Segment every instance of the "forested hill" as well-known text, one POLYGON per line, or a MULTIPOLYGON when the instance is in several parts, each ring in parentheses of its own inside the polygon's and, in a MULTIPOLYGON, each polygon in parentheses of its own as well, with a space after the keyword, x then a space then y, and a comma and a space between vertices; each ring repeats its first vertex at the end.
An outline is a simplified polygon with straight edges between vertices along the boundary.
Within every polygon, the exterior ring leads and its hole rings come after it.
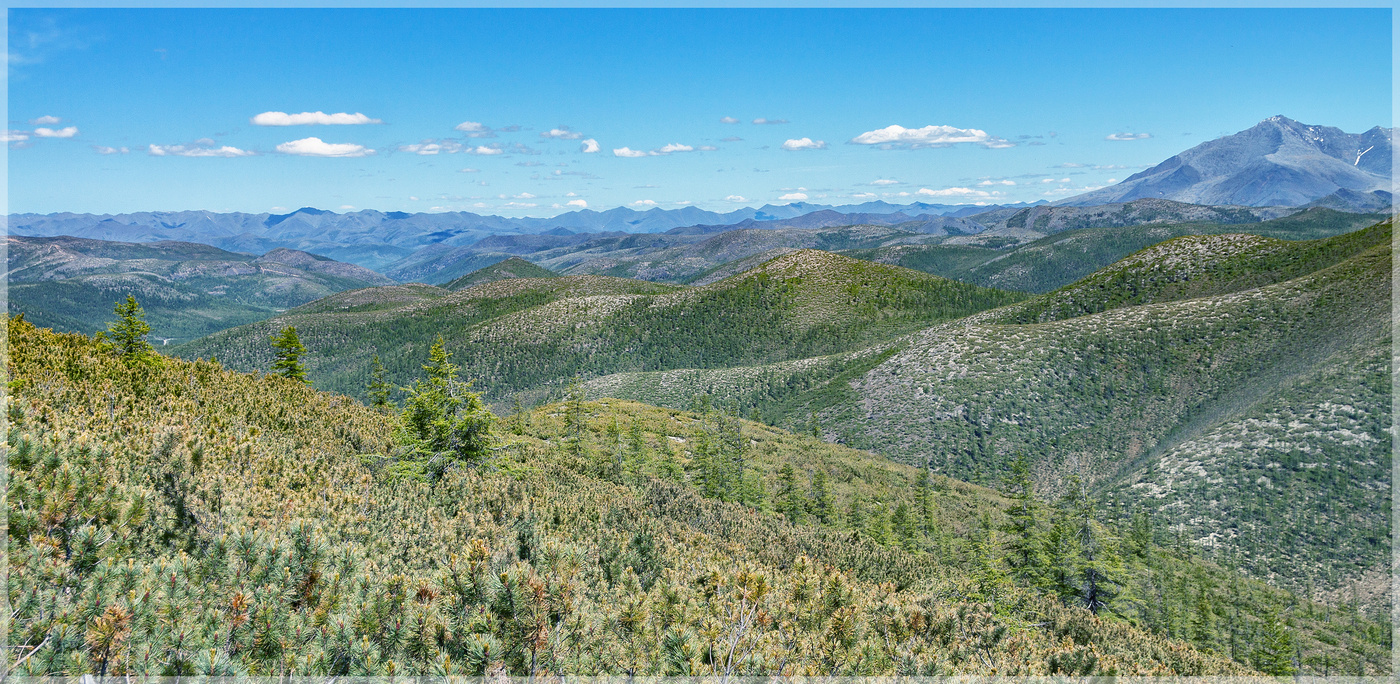
MULTIPOLYGON (((753 269, 707 286, 688 288, 599 276, 503 279, 436 298, 421 290, 421 298, 397 306, 336 308, 339 299, 372 300, 376 291, 347 293, 262 322, 217 334, 181 347, 175 352, 186 358, 215 357, 233 369, 267 369, 271 353, 266 340, 282 326, 295 325, 308 349, 308 369, 315 386, 363 397, 372 355, 379 354, 393 382, 403 385, 420 366, 408 351, 429 344, 440 334, 478 387, 500 403, 517 391, 556 392, 574 375, 588 377, 622 371, 701 367, 728 367, 809 357, 856 349, 941 321, 950 320, 1022 299, 1023 295, 974 286, 902 268, 872 263, 805 249, 773 259, 753 269)), ((382 288, 397 297, 401 288, 382 288)))
MULTIPOLYGON (((1198 560, 1146 524, 1122 531, 1105 527, 1092 499, 1070 498, 1054 508, 1028 500, 1024 479, 1008 496, 737 418, 700 404, 698 414, 625 402, 566 401, 475 424, 495 427, 443 452, 424 451, 433 429, 286 378, 228 372, 215 363, 162 357, 8 319, 11 642, 26 654, 17 674, 336 676, 436 674, 785 675, 1222 675, 1267 672, 1380 673, 1390 666, 1382 626, 1305 601, 1198 560)), ((418 352, 439 374, 420 379, 417 410, 432 410, 434 377, 453 387, 448 357, 418 352)))

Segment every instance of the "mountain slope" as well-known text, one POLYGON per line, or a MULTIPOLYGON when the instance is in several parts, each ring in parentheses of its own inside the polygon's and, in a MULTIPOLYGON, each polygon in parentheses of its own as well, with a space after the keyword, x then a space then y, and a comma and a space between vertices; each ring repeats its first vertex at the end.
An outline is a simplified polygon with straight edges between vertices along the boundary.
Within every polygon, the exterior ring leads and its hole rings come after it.
POLYGON ((277 312, 344 290, 392 283, 386 277, 360 267, 293 250, 279 249, 259 257, 231 252, 200 244, 177 242, 127 243, 68 237, 42 238, 8 236, 9 311, 26 314, 35 324, 88 333, 101 330, 112 317, 113 303, 130 293, 139 298, 157 335, 166 342, 180 342, 272 316, 277 312))
MULTIPOLYGON (((676 405, 690 394, 709 393, 761 409, 764 416, 794 428, 816 424, 826 437, 965 479, 994 485, 1018 452, 1035 460, 1042 488, 1054 493, 1074 473, 1121 503, 1124 517, 1144 508, 1229 564, 1301 591, 1351 596, 1341 588, 1381 574, 1388 549, 1389 404, 1384 371, 1389 346, 1390 224, 1315 242, 1280 242, 1252 236, 1186 237, 1160 244, 1063 290, 925 330, 860 352, 745 368, 680 370, 607 376, 588 382, 589 393, 676 405)), ((1374 582, 1359 591, 1369 611, 1389 599, 1374 582)))
POLYGON ((989 525, 1003 525, 1009 501, 988 490, 939 477, 931 484, 923 526, 880 529, 915 501, 914 469, 753 423, 621 402, 566 402, 511 416, 488 463, 449 467, 435 483, 402 476, 389 416, 281 378, 229 373, 214 363, 164 359, 133 368, 87 339, 9 321, 7 370, 18 399, 9 411, 11 641, 31 652, 20 675, 63 673, 328 676, 561 672, 580 674, 722 675, 735 660, 707 645, 714 628, 746 653, 742 671, 751 674, 959 674, 1192 675, 1251 674, 1252 668, 1219 655, 1238 645, 1243 662, 1256 657, 1283 628, 1291 630, 1304 671, 1379 672, 1387 663, 1367 620, 1325 621, 1320 607, 1246 580, 1148 538, 1124 548, 1123 611, 1096 616, 1025 586, 985 578, 979 569, 1001 552, 988 544, 989 525), (825 473, 840 513, 827 520, 790 521, 761 502, 788 505, 790 493, 748 503, 705 495, 713 455, 737 456, 754 491, 782 491, 784 472, 825 473), (104 648, 103 629, 120 639, 122 650, 104 648), (1171 615, 1201 604, 1188 623, 1171 615), (70 644, 53 636, 84 633, 70 644))
POLYGON ((1391 190, 1391 131, 1378 126, 1360 134, 1348 134, 1334 127, 1306 125, 1282 116, 1273 116, 1247 130, 1201 144, 1117 184, 1065 200, 1062 204, 1088 205, 1127 201, 1140 198, 1162 198, 1199 204, 1261 206, 1299 206, 1343 190, 1365 193, 1391 190))
POLYGON ((511 257, 505 260, 469 273, 453 280, 442 286, 448 290, 463 290, 477 285, 504 279, 517 278, 551 278, 559 275, 518 257, 511 257))
POLYGON ((1384 219, 1384 214, 1352 214, 1319 207, 1264 221, 1239 223, 1156 223, 1071 229, 1019 245, 998 249, 963 244, 905 245, 863 250, 848 250, 841 253, 853 257, 894 264, 985 286, 1039 293, 1044 293, 1077 281, 1139 250, 1168 239, 1185 236, 1230 233, 1245 233, 1286 240, 1305 240, 1322 238, 1358 230, 1384 219))
POLYGON ((917 272, 850 259, 811 249, 776 258, 752 270, 703 287, 685 288, 600 276, 512 279, 480 285, 440 298, 368 313, 333 314, 316 305, 258 325, 224 332, 181 347, 177 353, 188 358, 215 355, 233 368, 265 369, 271 358, 266 339, 272 329, 294 324, 309 349, 308 368, 317 385, 357 395, 363 392, 370 355, 379 353, 393 380, 402 384, 418 367, 405 353, 443 334, 468 375, 497 402, 519 390, 557 391, 563 379, 633 370, 744 365, 825 354, 857 348, 943 320, 948 320, 1021 299, 1019 295, 959 283, 917 272))

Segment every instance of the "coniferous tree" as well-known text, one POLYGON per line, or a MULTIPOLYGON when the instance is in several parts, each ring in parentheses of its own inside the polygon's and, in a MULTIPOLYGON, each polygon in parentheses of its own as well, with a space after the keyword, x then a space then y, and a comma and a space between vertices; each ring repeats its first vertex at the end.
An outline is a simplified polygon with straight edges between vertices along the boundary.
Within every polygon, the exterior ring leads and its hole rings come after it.
POLYGON ((391 385, 387 382, 385 369, 377 354, 372 357, 371 378, 368 387, 368 394, 371 406, 381 411, 387 411, 390 406, 391 385))
POLYGON ((836 503, 825 470, 819 468, 813 473, 809 505, 809 509, 815 519, 823 524, 830 524, 834 522, 836 514, 836 503))
POLYGON ((1266 674, 1274 676, 1291 676, 1298 670, 1294 661, 1296 647, 1293 633, 1276 610, 1271 610, 1265 618, 1250 658, 1255 667, 1266 674))
POLYGON ((781 513, 795 524, 802 522, 805 517, 806 505, 805 498, 798 486, 796 473, 791 463, 785 463, 779 473, 779 485, 777 495, 781 513))
POLYGON ((132 295, 128 294, 126 301, 115 303, 114 310, 118 320, 108 323, 108 332, 118 355, 127 363, 134 363, 153 351, 146 337, 152 328, 144 320, 144 311, 132 295))
POLYGON ((1013 502, 1007 511, 1007 521, 1001 530, 1006 533, 1004 545, 1012 572, 1018 576, 1037 583, 1044 564, 1042 551, 1043 545, 1039 523, 1036 517, 1036 502, 1034 496, 1034 486, 1028 461, 1023 453, 1018 453, 1005 480, 1006 492, 1013 502))
POLYGON ((918 547, 918 527, 907 502, 900 502, 896 507, 891 516, 890 525, 895 538, 903 549, 910 552, 916 551, 918 547))
POLYGON ((458 366, 450 361, 451 353, 446 351, 444 339, 440 335, 430 350, 429 363, 421 367, 428 373, 426 379, 417 379, 409 389, 400 430, 401 439, 410 447, 411 456, 415 461, 422 462, 428 474, 436 478, 451 462, 476 465, 487 457, 492 440, 491 427, 495 419, 478 394, 467 390, 471 385, 457 380, 458 366))
POLYGON ((272 347, 275 353, 275 359, 272 365, 274 373, 283 377, 309 384, 305 370, 300 361, 301 356, 306 352, 306 348, 300 341, 294 326, 287 325, 272 339, 272 347))
POLYGON ((889 544, 891 535, 890 524, 890 518, 883 510, 878 508, 869 513, 866 523, 866 534, 874 541, 881 544, 889 544))
POLYGON ((916 513, 919 519, 920 530, 926 534, 930 534, 933 523, 934 513, 934 493, 931 476, 927 468, 922 468, 915 484, 915 495, 916 513))

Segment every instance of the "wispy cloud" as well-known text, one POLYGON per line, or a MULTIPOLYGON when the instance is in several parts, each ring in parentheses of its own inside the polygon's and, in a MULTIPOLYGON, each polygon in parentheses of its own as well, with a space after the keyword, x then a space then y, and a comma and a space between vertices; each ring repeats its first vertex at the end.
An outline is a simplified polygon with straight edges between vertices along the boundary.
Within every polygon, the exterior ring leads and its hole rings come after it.
POLYGON ((729 195, 724 198, 726 201, 736 203, 742 203, 751 201, 746 198, 740 195, 735 194, 733 195, 729 195))
POLYGON ((991 191, 993 192, 979 190, 963 187, 952 187, 943 189, 935 190, 927 188, 922 188, 918 190, 916 194, 921 195, 935 197, 976 198, 988 198, 1002 193, 991 191))
POLYGON ((104 155, 121 154, 125 154, 129 153, 129 148, 125 147, 117 148, 97 145, 93 145, 92 149, 99 154, 104 155))
POLYGON ((900 184, 901 181, 890 179, 878 179, 871 182, 870 185, 875 186, 886 186, 900 184))
POLYGON ((249 120, 252 124, 260 126, 330 125, 354 125, 381 124, 381 120, 371 118, 361 113, 346 113, 342 112, 329 114, 320 111, 297 113, 293 114, 279 111, 267 111, 254 116, 249 120))
POLYGON ((506 151, 498 145, 493 145, 488 146, 466 147, 462 148, 464 153, 486 156, 498 155, 502 154, 506 151))
POLYGON ((55 125, 61 122, 61 119, 57 117, 49 115, 44 115, 29 121, 30 124, 35 125, 42 125, 44 126, 55 125))
POLYGON ((152 144, 148 145, 148 155, 153 156, 211 157, 231 158, 253 156, 254 152, 230 146, 221 146, 215 147, 210 140, 202 140, 190 145, 173 145, 163 146, 152 144))
POLYGON ((562 126, 540 133, 540 138, 545 139, 577 140, 583 138, 583 134, 572 130, 567 126, 562 126))
POLYGON ((863 133, 850 140, 850 144, 873 145, 885 149, 912 149, 942 147, 965 143, 978 144, 995 149, 1015 146, 1010 141, 992 136, 980 129, 965 129, 943 125, 931 125, 920 128, 907 128, 897 125, 891 125, 884 128, 863 133))
POLYGON ((33 136, 44 138, 70 138, 74 137, 79 133, 79 129, 73 125, 59 129, 54 129, 42 127, 34 129, 33 136))
POLYGON ((740 123, 740 120, 736 118, 727 116, 720 118, 721 123, 730 124, 736 124, 740 123))
POLYGON ((597 153, 601 151, 601 149, 596 139, 587 139, 581 142, 580 152, 587 154, 597 153))
POLYGON ((1015 181, 1007 179, 995 180, 987 179, 989 180, 984 180, 978 183, 978 186, 984 187, 1000 185, 1005 186, 1013 186, 1017 185, 1015 181))
POLYGON ((826 149, 827 145, 825 141, 818 140, 814 141, 810 138, 805 137, 798 139, 790 139, 785 141, 782 146, 784 150, 793 151, 826 149))
POLYGON ((1106 136, 1104 140, 1115 141, 1131 141, 1151 138, 1152 136, 1147 133, 1113 133, 1106 136))
POLYGON ((0 142, 22 142, 30 139, 30 135, 28 131, 12 130, 7 130, 0 137, 0 142))
POLYGON ((719 141, 724 142, 738 142, 743 141, 743 138, 735 136, 731 136, 729 137, 723 138, 719 141))
POLYGON ((637 158, 651 156, 666 156, 675 153, 679 153, 690 152, 695 150, 694 146, 678 143, 670 143, 662 147, 649 151, 633 150, 628 147, 617 148, 612 151, 616 157, 637 158))
POLYGON ((277 145, 276 149, 279 153, 300 156, 344 158, 362 157, 375 154, 375 150, 354 143, 327 143, 316 137, 310 137, 277 145))
POLYGON ((762 125, 771 125, 786 124, 790 122, 785 119, 777 119, 757 118, 752 121, 753 124, 762 125))
POLYGON ((465 121, 453 127, 454 129, 465 134, 465 137, 472 138, 489 138, 496 137, 495 132, 491 129, 480 122, 465 121))

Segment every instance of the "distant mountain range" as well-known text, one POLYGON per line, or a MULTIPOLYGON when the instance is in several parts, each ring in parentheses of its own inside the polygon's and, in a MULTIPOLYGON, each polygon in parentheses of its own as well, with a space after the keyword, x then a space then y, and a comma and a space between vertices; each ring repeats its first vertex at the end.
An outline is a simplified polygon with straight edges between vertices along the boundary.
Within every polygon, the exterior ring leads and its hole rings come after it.
MULTIPOLYGON (((445 282, 513 254, 528 253, 504 248, 482 259, 491 236, 538 235, 587 242, 591 237, 665 233, 674 236, 703 236, 737 229, 822 229, 849 225, 899 226, 904 231, 932 235, 982 234, 1034 239, 1070 227, 1088 227, 1079 209, 1063 215, 1074 218, 1055 224, 1056 209, 1062 212, 1077 207, 1118 206, 1143 199, 1225 208, 1223 212, 1239 214, 1242 207, 1275 207, 1263 214, 1221 221, 1222 211, 1196 211, 1200 219, 1182 215, 1169 220, 1208 220, 1213 222, 1259 221, 1288 213, 1280 209, 1311 206, 1370 213, 1391 205, 1391 130, 1378 127, 1361 134, 1349 134, 1333 127, 1309 126, 1277 115, 1245 131, 1198 145, 1120 183, 1055 203, 1055 208, 1044 202, 983 206, 917 203, 903 205, 880 201, 840 206, 802 203, 710 212, 696 207, 638 211, 624 206, 604 211, 583 209, 548 218, 485 216, 468 212, 408 213, 370 210, 342 213, 306 207, 287 214, 214 213, 206 211, 146 212, 119 215, 57 214, 10 214, 9 234, 27 236, 67 236, 140 243, 169 240, 203 243, 236 252, 262 254, 279 248, 297 249, 370 268, 399 280, 445 282)), ((1129 217, 1152 223, 1153 216, 1129 217)))
POLYGON ((1065 200, 1060 204, 1093 205, 1147 198, 1162 198, 1197 204, 1259 206, 1299 206, 1342 192, 1342 198, 1353 192, 1365 204, 1358 209, 1373 209, 1376 201, 1390 202, 1392 162, 1392 130, 1377 126, 1361 134, 1349 134, 1335 127, 1309 125, 1281 116, 1273 116, 1244 131, 1200 144, 1117 184, 1065 200))
POLYGON ((287 214, 218 213, 207 211, 149 212, 109 215, 63 213, 49 214, 13 214, 8 217, 9 234, 41 237, 66 236, 125 242, 181 241, 207 244, 231 251, 261 254, 280 247, 302 250, 380 270, 428 245, 468 246, 485 237, 502 234, 657 233, 688 226, 728 226, 747 221, 774 223, 825 211, 837 223, 863 222, 833 217, 847 214, 871 217, 893 216, 883 222, 904 222, 920 216, 964 216, 998 207, 917 203, 902 205, 876 201, 853 205, 836 206, 802 203, 745 208, 723 213, 691 207, 638 211, 624 206, 600 212, 586 209, 548 218, 484 216, 468 212, 412 213, 365 210, 341 214, 308 206, 287 214))

